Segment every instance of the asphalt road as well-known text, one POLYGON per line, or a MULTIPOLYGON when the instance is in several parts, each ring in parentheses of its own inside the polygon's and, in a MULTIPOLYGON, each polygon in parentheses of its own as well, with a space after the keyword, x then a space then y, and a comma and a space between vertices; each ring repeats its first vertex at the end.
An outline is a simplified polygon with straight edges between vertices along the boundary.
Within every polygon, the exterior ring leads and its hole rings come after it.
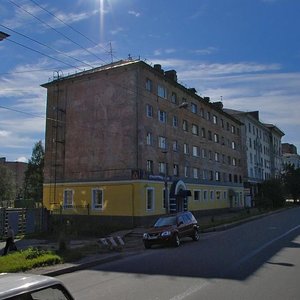
POLYGON ((253 221, 225 231, 203 234, 197 243, 189 239, 184 240, 179 248, 159 247, 145 251, 141 254, 125 258, 121 260, 101 265, 90 269, 59 276, 77 299, 170 299, 174 300, 187 299, 256 299, 300 299, 300 208, 294 208, 253 221))

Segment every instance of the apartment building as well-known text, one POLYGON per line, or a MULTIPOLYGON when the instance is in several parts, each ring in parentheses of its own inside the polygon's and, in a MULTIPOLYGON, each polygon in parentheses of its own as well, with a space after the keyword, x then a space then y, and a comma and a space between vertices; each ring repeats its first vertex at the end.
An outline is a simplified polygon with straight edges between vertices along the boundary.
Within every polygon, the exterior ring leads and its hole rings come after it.
POLYGON ((282 154, 283 164, 283 168, 287 165, 295 166, 293 167, 296 169, 300 168, 300 157, 297 152, 297 148, 295 145, 287 143, 282 143, 282 154))
POLYGON ((258 190, 258 186, 262 181, 279 177, 281 170, 281 162, 282 158, 281 151, 281 139, 284 134, 279 128, 271 124, 265 124, 260 121, 258 111, 245 112, 231 109, 225 109, 225 111, 238 119, 243 123, 242 134, 242 149, 244 149, 245 158, 246 165, 244 171, 245 199, 247 206, 254 206, 254 198, 258 190))
POLYGON ((189 210, 200 213, 210 210, 244 206, 243 181, 243 163, 241 143, 241 122, 223 110, 222 103, 211 103, 210 99, 198 96, 195 89, 189 89, 178 83, 176 70, 164 71, 160 65, 151 66, 140 60, 129 60, 114 63, 65 77, 57 78, 51 82, 41 85, 47 89, 47 114, 45 148, 45 166, 44 205, 51 210, 61 209, 64 214, 84 214, 88 206, 89 214, 116 217, 130 217, 140 221, 148 217, 184 210, 189 210))

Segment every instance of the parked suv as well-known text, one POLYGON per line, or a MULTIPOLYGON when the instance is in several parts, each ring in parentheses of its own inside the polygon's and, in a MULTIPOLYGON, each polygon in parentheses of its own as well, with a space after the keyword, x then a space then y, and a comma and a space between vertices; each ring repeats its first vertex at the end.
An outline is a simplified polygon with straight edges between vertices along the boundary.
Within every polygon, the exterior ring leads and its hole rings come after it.
POLYGON ((151 248, 152 245, 157 244, 163 244, 167 243, 177 247, 180 245, 180 239, 184 237, 191 237, 195 241, 199 241, 199 227, 197 221, 191 212, 181 212, 176 214, 164 216, 159 218, 149 230, 143 234, 143 242, 146 249, 151 248))

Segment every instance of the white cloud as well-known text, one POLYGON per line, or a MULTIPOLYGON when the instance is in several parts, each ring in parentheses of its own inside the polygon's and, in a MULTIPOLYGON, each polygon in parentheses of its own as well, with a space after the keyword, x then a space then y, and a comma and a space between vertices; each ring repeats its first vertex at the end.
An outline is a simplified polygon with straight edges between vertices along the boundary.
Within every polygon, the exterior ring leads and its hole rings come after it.
POLYGON ((128 11, 128 14, 134 15, 135 17, 139 17, 141 14, 140 13, 133 10, 129 10, 131 11, 128 11))

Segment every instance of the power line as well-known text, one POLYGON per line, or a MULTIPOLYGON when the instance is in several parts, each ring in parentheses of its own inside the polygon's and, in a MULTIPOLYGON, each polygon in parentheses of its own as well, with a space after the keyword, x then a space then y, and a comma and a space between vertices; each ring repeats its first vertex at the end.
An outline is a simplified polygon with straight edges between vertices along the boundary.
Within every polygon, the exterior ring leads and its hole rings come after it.
POLYGON ((7 29, 30 40, 36 43, 56 52, 74 60, 76 60, 76 61, 86 65, 92 68, 94 68, 95 67, 85 62, 71 56, 65 53, 54 48, 36 40, 26 35, 16 31, 4 25, 0 24, 0 26, 1 26, 7 29))
POLYGON ((20 46, 21 46, 29 50, 33 51, 49 58, 57 61, 69 66, 70 67, 77 69, 81 71, 84 71, 76 66, 72 65, 57 58, 55 58, 51 56, 41 52, 37 50, 22 44, 18 42, 14 41, 11 39, 6 39, 6 40, 19 45, 20 46))
MULTIPOLYGON (((81 32, 64 21, 53 13, 48 10, 35 1, 33 0, 29 0, 41 9, 43 10, 52 16, 63 24, 71 29, 75 32, 83 37, 89 41, 96 46, 98 46, 102 48, 107 54, 112 55, 112 51, 110 49, 110 51, 106 49, 101 45, 97 43, 81 32)), ((114 56, 117 60, 118 58, 114 56)))
POLYGON ((8 1, 19 8, 20 9, 24 11, 28 14, 35 18, 36 19, 40 22, 48 27, 65 38, 81 48, 87 52, 91 55, 95 56, 98 60, 100 60, 106 64, 108 63, 102 59, 89 50, 85 48, 78 43, 74 41, 64 34, 56 29, 52 26, 50 25, 46 22, 41 19, 25 9, 24 8, 13 1, 11 0, 6 0, 8 1))

